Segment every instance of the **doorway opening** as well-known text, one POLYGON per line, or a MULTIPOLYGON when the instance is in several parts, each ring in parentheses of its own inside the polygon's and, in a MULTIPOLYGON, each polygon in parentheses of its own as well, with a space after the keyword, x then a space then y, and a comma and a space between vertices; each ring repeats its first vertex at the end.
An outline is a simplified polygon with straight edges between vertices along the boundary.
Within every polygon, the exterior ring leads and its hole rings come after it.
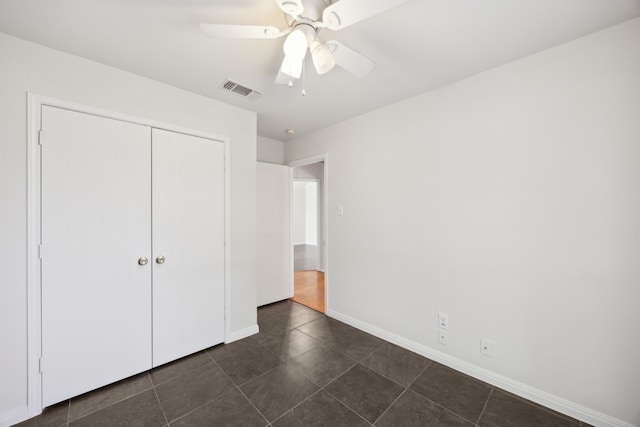
POLYGON ((317 160, 313 162, 292 166, 292 196, 291 200, 292 214, 293 276, 293 295, 292 300, 316 310, 324 313, 326 309, 325 264, 325 223, 324 219, 325 191, 324 179, 325 175, 325 162, 317 160))

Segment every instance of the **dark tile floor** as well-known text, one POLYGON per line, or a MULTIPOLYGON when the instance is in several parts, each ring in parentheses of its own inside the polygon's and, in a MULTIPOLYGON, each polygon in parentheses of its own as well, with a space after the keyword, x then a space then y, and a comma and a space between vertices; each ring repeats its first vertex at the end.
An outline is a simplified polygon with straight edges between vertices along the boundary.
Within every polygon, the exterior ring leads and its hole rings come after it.
POLYGON ((25 426, 238 426, 244 427, 261 426, 283 427, 292 426, 390 426, 574 426, 579 427, 585 424, 496 388, 290 301, 285 301, 258 309, 260 334, 230 344, 218 346, 48 408, 39 416, 18 425, 25 426))

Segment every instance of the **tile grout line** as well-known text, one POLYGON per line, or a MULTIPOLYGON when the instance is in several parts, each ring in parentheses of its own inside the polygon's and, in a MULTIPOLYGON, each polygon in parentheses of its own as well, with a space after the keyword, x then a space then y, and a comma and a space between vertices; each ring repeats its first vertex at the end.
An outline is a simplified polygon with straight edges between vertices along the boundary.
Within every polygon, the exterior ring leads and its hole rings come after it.
MULTIPOLYGON (((426 369, 431 363, 431 360, 426 366, 419 371, 416 377, 411 380, 410 381, 408 385, 406 386, 389 377, 385 374, 381 372, 380 372, 375 369, 365 365, 360 362, 357 363, 361 365, 361 366, 370 370, 381 376, 386 379, 406 389, 408 389, 426 369)), ((429 360, 431 359, 426 359, 429 360)))
MULTIPOLYGON (((324 346, 333 351, 335 351, 353 362, 347 369, 323 387, 321 387, 310 378, 301 370, 293 365, 289 359, 276 355, 284 364, 302 374, 303 377, 319 388, 317 391, 302 401, 290 408, 273 421, 276 421, 292 410, 310 399, 322 391, 326 393, 347 409, 355 414, 367 423, 371 425, 373 424, 359 414, 359 413, 348 406, 343 402, 328 392, 325 388, 359 364, 363 360, 378 349, 383 343, 377 346, 370 352, 365 355, 360 359, 354 359, 330 346, 326 346, 321 338, 316 337, 297 328, 321 318, 323 317, 318 317, 318 318, 310 320, 295 327, 289 328, 282 334, 277 336, 285 335, 289 332, 295 330, 304 334, 316 340, 320 343, 319 346, 324 346)), ((308 352, 318 348, 318 346, 316 346, 295 357, 299 357, 308 352)), ((266 374, 272 370, 270 370, 255 378, 258 378, 266 374)), ((275 355, 272 351, 271 353, 275 355)), ((291 358, 292 360, 296 358, 291 358)))
MULTIPOLYGON (((409 381, 408 385, 401 384, 381 372, 379 372, 375 369, 362 364, 362 361, 358 362, 363 368, 369 369, 373 372, 394 383, 402 387, 403 389, 401 393, 397 397, 385 410, 375 421, 372 425, 373 425, 379 421, 403 395, 407 393, 407 391, 413 391, 409 388, 426 370, 430 366, 433 361, 423 356, 417 355, 422 357, 428 361, 424 368, 421 369, 413 379, 409 381)), ((376 350, 372 351, 365 359, 376 351, 382 346, 379 346, 376 350)))
POLYGON ((198 406, 187 412, 172 420, 171 423, 173 423, 197 411, 197 410, 201 409, 208 404, 217 400, 227 394, 229 391, 227 392, 222 394, 198 406))
MULTIPOLYGON (((154 388, 153 382, 150 377, 149 378, 151 386, 115 401, 105 406, 91 411, 76 418, 72 419, 69 417, 71 416, 70 411, 71 401, 74 399, 69 399, 69 409, 67 426, 72 422, 77 421, 118 404, 127 400, 140 394, 148 391, 154 388)), ((84 394, 86 394, 95 392, 101 389, 95 389, 97 390, 92 390, 84 394)), ((149 375, 149 371, 144 372, 144 374, 149 375)), ((126 379, 120 381, 125 381, 133 377, 130 377, 126 379)), ((113 385, 117 383, 109 384, 105 387, 113 385)), ((138 376, 142 374, 140 373, 133 376, 138 376)))
POLYGON ((162 413, 164 418, 166 422, 166 425, 169 426, 170 424, 167 417, 163 406, 159 398, 156 388, 153 384, 153 382, 149 373, 147 373, 151 382, 153 390, 162 413))
MULTIPOLYGON (((271 426, 272 422, 259 410, 242 390, 239 388, 255 380, 264 376, 278 368, 284 364, 293 369, 298 370, 293 366, 284 358, 272 352, 263 344, 254 339, 254 341, 268 352, 277 357, 280 362, 278 365, 255 377, 248 380, 240 384, 235 383, 220 366, 212 355, 207 352, 208 355, 223 374, 243 396, 249 403, 263 418, 267 422, 267 426, 271 426)), ((291 410, 293 407, 283 413, 278 419, 291 410)), ((293 328, 286 331, 283 335, 287 332, 296 328, 293 328)), ((314 393, 315 394, 320 391, 320 389, 314 393)))
POLYGON ((411 390, 411 386, 416 382, 419 377, 423 375, 426 370, 435 362, 432 360, 427 358, 429 362, 420 372, 412 382, 407 386, 405 391, 411 392, 415 394, 419 397, 433 404, 447 412, 448 412, 464 420, 469 422, 475 426, 476 424, 472 421, 452 410, 435 401, 412 389, 411 390))
POLYGON ((459 418, 475 426, 477 425, 472 421, 458 413, 429 398, 416 391, 409 388, 407 388, 407 391, 411 392, 417 395, 418 397, 427 401, 447 412, 454 415, 459 418))
POLYGON ((405 388, 383 412, 375 421, 373 424, 375 425, 393 406, 408 390, 408 388, 405 388))
POLYGON ((67 415, 67 419, 66 426, 68 427, 70 422, 70 413, 71 399, 69 399, 68 402, 67 415))
MULTIPOLYGON (((223 376, 225 376, 231 384, 233 386, 244 396, 244 394, 235 383, 224 371, 217 363, 209 353, 206 349, 205 351, 211 362, 208 362, 199 367, 192 369, 197 369, 201 368, 210 364, 213 365, 219 369, 223 376)), ((181 419, 191 414, 204 407, 208 404, 217 400, 229 393, 231 391, 228 391, 204 403, 181 415, 172 421, 172 423, 181 419)), ((177 378, 182 375, 179 375, 169 380, 165 381, 159 384, 164 384, 177 378)), ((156 396, 159 398, 156 392, 156 396)), ((160 403, 161 407, 163 405, 160 403)), ((165 414, 165 419, 167 419, 165 414)), ((258 411, 261 415, 260 411, 258 411)))
POLYGON ((581 420, 571 417, 565 414, 563 414, 545 406, 529 400, 503 389, 497 388, 498 392, 500 392, 512 398, 514 398, 522 402, 531 406, 536 409, 541 410, 549 414, 567 421, 573 421, 577 422, 577 426, 580 427, 581 420))
MULTIPOLYGON (((314 381, 314 380, 307 376, 303 370, 295 366, 288 360, 282 360, 285 364, 298 372, 306 379, 318 387, 322 390, 327 386, 332 383, 354 367, 359 364, 359 362, 339 352, 336 352, 341 355, 348 358, 353 363, 341 373, 337 376, 329 381, 325 386, 321 386, 314 381)), ((306 352, 305 352, 295 358, 302 356, 304 354, 317 348, 318 347, 314 347, 306 352)), ((331 349, 329 350, 336 351, 331 349)), ((296 359, 292 358, 291 360, 296 359)))
MULTIPOLYGON (((415 393, 419 396, 434 404, 448 412, 464 420, 469 422, 475 426, 478 424, 471 420, 460 414, 452 410, 422 394, 417 391, 413 390, 410 388, 417 380, 432 364, 438 362, 431 361, 413 381, 407 388, 409 390, 415 393)), ((484 404, 483 409, 480 415, 481 416, 485 409, 488 402, 489 396, 484 404)), ((492 386, 489 395, 490 396, 493 390, 492 386)), ((480 417, 478 417, 479 422, 480 417)))
POLYGON ((282 414, 275 419, 273 421, 274 423, 296 408, 309 400, 314 396, 323 391, 320 387, 318 390, 317 390, 309 396, 302 401, 296 404, 287 410, 282 414))
POLYGON ((218 364, 215 360, 211 355, 209 355, 212 359, 215 365, 219 368, 222 373, 250 404, 263 418, 267 423, 267 427, 272 425, 271 424, 271 423, 266 417, 253 403, 240 388, 241 387, 235 384, 235 383, 218 364))
POLYGON ((331 393, 323 388, 323 389, 320 390, 325 392, 334 399, 340 404, 355 414, 363 420, 370 425, 373 425, 373 423, 369 421, 369 420, 365 418, 358 412, 346 404, 346 403, 339 399, 331 393))
POLYGON ((490 399, 493 393, 495 388, 493 387, 492 387, 486 401, 480 414, 479 415, 477 420, 475 424, 476 426, 480 424, 479 423, 488 405, 490 399))
MULTIPOLYGON (((363 361, 384 345, 384 341, 382 340, 382 342, 369 352, 359 359, 355 359, 341 352, 330 346, 325 346, 330 350, 335 351, 353 362, 351 365, 340 374, 307 399, 285 412, 285 414, 302 403, 321 391, 325 392, 343 406, 371 425, 375 424, 366 419, 359 413, 349 406, 344 402, 326 390, 326 387, 336 381, 355 367, 359 365, 364 368, 370 370, 397 385, 403 388, 403 390, 393 402, 387 407, 383 413, 376 421, 376 423, 383 414, 394 404, 407 389, 404 385, 398 383, 394 380, 362 364, 363 361)), ((300 372, 305 377, 317 386, 319 385, 296 367, 290 364, 288 360, 283 360, 286 364, 300 372)), ((323 342, 322 340, 304 332, 305 331, 299 331, 319 341, 322 346, 323 342)), ((416 378, 429 366, 432 361, 428 358, 429 362, 418 374, 416 378)), ((299 357, 317 347, 308 350, 297 357, 299 357)))

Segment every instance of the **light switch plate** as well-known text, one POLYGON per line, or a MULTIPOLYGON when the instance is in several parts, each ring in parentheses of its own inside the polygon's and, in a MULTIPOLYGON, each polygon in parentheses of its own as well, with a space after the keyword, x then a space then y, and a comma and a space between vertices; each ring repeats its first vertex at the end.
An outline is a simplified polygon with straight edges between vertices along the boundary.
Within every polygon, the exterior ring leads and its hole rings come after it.
POLYGON ((448 315, 443 313, 439 313, 438 316, 438 327, 441 329, 449 330, 448 323, 448 315))
POLYGON ((439 329, 438 332, 439 333, 438 338, 438 342, 443 345, 448 345, 448 331, 443 329, 439 329))

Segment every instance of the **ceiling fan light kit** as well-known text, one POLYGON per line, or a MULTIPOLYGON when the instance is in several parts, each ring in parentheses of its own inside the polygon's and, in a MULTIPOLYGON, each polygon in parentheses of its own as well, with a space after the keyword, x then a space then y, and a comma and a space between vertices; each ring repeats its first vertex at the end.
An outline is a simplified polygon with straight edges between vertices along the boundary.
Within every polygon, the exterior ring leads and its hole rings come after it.
POLYGON ((334 59, 328 46, 316 39, 310 44, 310 51, 314 67, 319 75, 322 75, 330 71, 336 64, 334 59))
POLYGON ((292 80, 301 78, 306 53, 309 49, 315 70, 320 75, 326 74, 337 65, 356 76, 363 77, 375 68, 375 63, 366 57, 335 40, 324 43, 318 38, 318 32, 325 28, 339 30, 402 4, 408 0, 275 0, 278 6, 285 14, 290 28, 282 31, 273 26, 261 26, 214 24, 201 24, 202 31, 209 36, 215 38, 248 39, 273 39, 288 35, 283 44, 284 58, 274 83, 292 85, 292 80))
POLYGON ((290 77, 295 79, 299 79, 301 77, 302 71, 303 62, 303 58, 296 58, 291 56, 285 55, 281 67, 279 71, 290 77))

